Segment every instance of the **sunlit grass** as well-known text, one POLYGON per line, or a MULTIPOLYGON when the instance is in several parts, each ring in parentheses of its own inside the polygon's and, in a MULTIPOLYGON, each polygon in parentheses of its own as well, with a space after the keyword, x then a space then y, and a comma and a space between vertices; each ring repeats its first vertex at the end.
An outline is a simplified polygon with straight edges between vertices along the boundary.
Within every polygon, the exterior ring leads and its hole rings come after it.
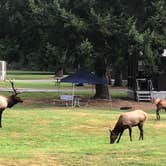
MULTIPOLYGON (((23 93, 23 95, 26 94, 25 96, 32 96, 33 99, 37 94, 38 98, 39 96, 43 97, 44 96, 48 98, 52 97, 56 98, 63 94, 72 94, 73 88, 71 83, 61 83, 60 86, 57 86, 56 82, 52 81, 48 82, 38 82, 22 81, 20 82, 16 80, 14 83, 14 84, 16 88, 20 88, 45 89, 50 89, 55 90, 58 92, 54 92, 48 93, 50 92, 38 93, 31 93, 33 92, 27 93, 23 93), (67 89, 66 91, 64 90, 67 89)), ((79 96, 90 98, 94 96, 95 92, 95 87, 94 85, 90 85, 84 84, 86 85, 77 87, 77 85, 74 89, 74 94, 77 95, 81 95, 79 96)), ((118 89, 116 92, 116 89, 112 90, 113 88, 110 86, 109 85, 110 96, 114 98, 126 98, 127 96, 127 91, 122 91, 124 90, 119 91, 118 89)), ((0 83, 0 87, 3 88, 11 88, 11 85, 9 81, 1 81, 0 83)), ((3 92, 1 92, 1 94, 6 94, 3 92)))
MULTIPOLYGON (((29 81, 25 80, 19 81, 17 79, 13 79, 15 80, 12 80, 17 88, 36 88, 41 89, 39 88, 52 89, 57 89, 68 88, 72 89, 73 88, 71 83, 65 83, 61 82, 60 84, 57 84, 56 80, 53 80, 53 79, 49 81, 29 81)), ((83 89, 87 88, 90 90, 88 91, 93 91, 94 87, 94 86, 86 84, 84 86, 80 86, 80 87, 75 86, 75 90, 79 89, 83 89)), ((0 81, 0 87, 9 88, 11 87, 11 85, 9 81, 8 80, 6 81, 0 81)))
MULTIPOLYGON (((13 79, 16 88, 25 88, 48 89, 57 90, 57 92, 55 93, 38 93, 39 94, 47 96, 50 98, 49 96, 54 97, 59 97, 59 95, 64 94, 71 94, 72 92, 72 88, 73 88, 71 83, 65 83, 61 82, 60 84, 57 84, 57 80, 54 77, 54 73, 52 72, 31 71, 30 71, 7 71, 7 81, 0 81, 0 88, 11 88, 11 85, 8 79, 13 79), (34 80, 43 79, 48 80, 50 81, 27 81, 27 79, 34 80), (67 89, 70 91, 65 91, 65 89, 67 89), (18 81, 21 80, 23 81, 18 81)), ((94 96, 95 92, 95 85, 84 84, 84 86, 75 86, 75 95, 81 95, 82 97, 86 97, 90 98, 94 96)), ((109 85, 109 89, 111 97, 116 98, 117 96, 121 98, 126 98, 127 96, 127 92, 125 91, 120 91, 116 90, 112 91, 112 87, 110 86, 109 85)), ((31 93, 31 94, 29 95, 36 96, 37 93, 31 93)))
POLYGON ((33 71, 7 71, 6 78, 9 79, 19 79, 17 80, 22 79, 20 80, 29 79, 52 79, 54 78, 54 74, 53 72, 49 72, 33 71))
MULTIPOLYGON (((165 166, 166 161, 165 157, 166 151, 166 116, 165 111, 161 112, 161 121, 156 121, 154 111, 149 110, 148 113, 149 117, 144 127, 145 136, 144 141, 138 141, 139 131, 137 128, 133 128, 133 142, 129 141, 128 131, 125 131, 119 144, 109 144, 109 127, 113 128, 122 110, 112 110, 103 106, 99 107, 88 107, 84 106, 73 108, 56 105, 53 101, 59 97, 62 92, 56 93, 23 93, 19 95, 24 100, 24 104, 17 104, 14 108, 6 110, 3 114, 3 128, 0 129, 0 155, 0 165, 7 166, 23 166, 27 165, 44 166, 54 165, 63 166, 117 166, 121 165, 126 166, 165 166)), ((56 88, 55 82, 26 82, 15 82, 15 86, 18 88, 22 87, 31 88, 56 88)), ((76 87, 75 93, 84 97, 92 97, 94 94, 94 87, 89 85, 82 87, 76 87), (88 90, 84 92, 79 91, 80 88, 84 88, 88 90)), ((16 74, 10 73, 14 79, 18 78, 25 79, 39 78, 36 73, 32 73, 25 72, 16 74)), ((114 98, 118 97, 125 98, 127 95, 126 91, 111 91, 111 86, 110 88, 111 96, 114 98)), ((8 82, 0 82, 0 87, 12 87, 8 82)), ((61 88, 72 88, 71 84, 62 84, 61 88)), ((40 78, 50 78, 49 73, 45 73, 42 77, 40 72, 40 78)), ((9 92, 0 92, 4 95, 9 95, 9 92)), ((64 92, 68 94, 72 92, 64 92)))
POLYGON ((166 162, 165 155, 166 151, 165 146, 166 134, 165 136, 166 128, 166 115, 163 111, 161 121, 155 121, 155 115, 150 111, 148 112, 149 116, 148 120, 145 124, 145 137, 144 141, 138 141, 139 133, 138 128, 133 128, 133 142, 129 141, 128 131, 125 131, 119 144, 109 145, 109 128, 113 127, 121 111, 119 110, 102 109, 86 108, 57 107, 56 105, 48 103, 29 104, 25 100, 24 104, 15 106, 13 109, 5 111, 3 117, 3 127, 1 130, 0 138, 1 142, 0 155, 0 164, 8 165, 12 164, 23 165, 26 163, 37 165, 50 165, 52 164, 70 166, 76 165, 80 166, 85 165, 89 166, 114 165, 147 165, 149 166, 154 165, 158 166, 162 165, 164 166, 166 162))

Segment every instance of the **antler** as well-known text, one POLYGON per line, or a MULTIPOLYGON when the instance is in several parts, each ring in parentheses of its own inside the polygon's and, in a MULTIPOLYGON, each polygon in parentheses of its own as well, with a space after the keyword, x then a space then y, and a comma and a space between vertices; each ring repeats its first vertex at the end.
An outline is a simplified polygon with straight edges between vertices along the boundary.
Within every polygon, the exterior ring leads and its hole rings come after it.
POLYGON ((14 85, 13 81, 10 80, 10 82, 15 96, 16 95, 20 93, 17 93, 15 88, 14 85))

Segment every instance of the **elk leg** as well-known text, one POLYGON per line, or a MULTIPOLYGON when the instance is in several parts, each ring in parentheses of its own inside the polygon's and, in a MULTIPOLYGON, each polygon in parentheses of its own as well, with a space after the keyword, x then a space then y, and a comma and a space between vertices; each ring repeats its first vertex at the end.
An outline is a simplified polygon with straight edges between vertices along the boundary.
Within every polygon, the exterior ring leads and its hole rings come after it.
POLYGON ((2 115, 3 111, 1 109, 0 111, 0 128, 2 128, 2 115))
POLYGON ((124 131, 124 128, 120 133, 119 137, 116 143, 119 143, 121 137, 124 131))
POLYGON ((139 124, 138 127, 140 131, 140 135, 139 140, 141 140, 142 139, 143 141, 143 125, 141 124, 139 124))
POLYGON ((132 141, 132 128, 130 127, 128 128, 129 130, 130 141, 132 141))
POLYGON ((159 120, 160 120, 160 116, 159 112, 160 108, 157 108, 156 111, 156 119, 159 120))

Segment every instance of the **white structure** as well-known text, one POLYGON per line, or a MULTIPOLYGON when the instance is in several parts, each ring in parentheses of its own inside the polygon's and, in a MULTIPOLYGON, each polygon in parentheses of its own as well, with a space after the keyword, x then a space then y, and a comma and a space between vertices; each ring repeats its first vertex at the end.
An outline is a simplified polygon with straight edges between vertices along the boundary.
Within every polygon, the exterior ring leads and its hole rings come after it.
POLYGON ((0 81, 4 81, 6 78, 6 61, 0 61, 0 81))
POLYGON ((164 49, 162 56, 166 57, 166 49, 164 49))

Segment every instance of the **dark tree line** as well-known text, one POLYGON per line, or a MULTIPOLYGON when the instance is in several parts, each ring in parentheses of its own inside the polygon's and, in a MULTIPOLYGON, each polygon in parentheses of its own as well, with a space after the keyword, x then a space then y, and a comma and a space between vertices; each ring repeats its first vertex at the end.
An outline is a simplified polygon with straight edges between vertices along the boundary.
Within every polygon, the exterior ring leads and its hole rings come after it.
MULTIPOLYGON (((139 54, 141 50, 149 71, 157 71, 156 62, 157 57, 166 47, 166 10, 164 10, 166 6, 165 0, 127 0, 90 0, 34 0, 0 0, 0 59, 7 61, 9 67, 16 69, 24 69, 39 70, 61 72, 69 68, 78 69, 84 67, 88 67, 94 69, 98 76, 107 77, 110 64, 116 80, 115 85, 121 85, 122 71, 127 71, 128 54, 139 54)), ((109 95, 107 86, 97 85, 96 88, 96 97, 107 98, 109 95)))

